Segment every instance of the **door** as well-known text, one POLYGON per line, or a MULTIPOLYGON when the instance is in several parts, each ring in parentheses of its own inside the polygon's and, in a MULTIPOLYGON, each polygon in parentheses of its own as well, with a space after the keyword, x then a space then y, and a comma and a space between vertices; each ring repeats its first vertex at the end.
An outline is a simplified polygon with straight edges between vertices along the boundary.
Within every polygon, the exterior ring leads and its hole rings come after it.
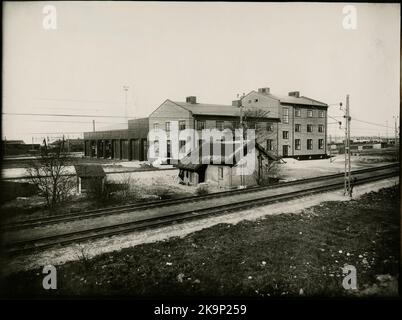
POLYGON ((283 145, 283 152, 282 153, 283 157, 289 156, 288 155, 289 146, 287 145, 283 145))
POLYGON ((121 158, 120 147, 120 140, 114 140, 113 143, 114 159, 119 159, 121 158))
POLYGON ((138 139, 135 139, 131 140, 131 146, 132 160, 140 160, 139 153, 139 141, 138 139))
POLYGON ((170 164, 171 160, 170 162, 171 152, 171 141, 169 140, 167 140, 167 164, 170 164))
POLYGON ((142 139, 141 144, 142 144, 142 148, 141 161, 147 161, 148 159, 148 148, 147 139, 142 139))
POLYGON ((129 150, 128 149, 128 140, 122 140, 121 143, 121 149, 122 159, 127 160, 128 160, 128 154, 129 150))

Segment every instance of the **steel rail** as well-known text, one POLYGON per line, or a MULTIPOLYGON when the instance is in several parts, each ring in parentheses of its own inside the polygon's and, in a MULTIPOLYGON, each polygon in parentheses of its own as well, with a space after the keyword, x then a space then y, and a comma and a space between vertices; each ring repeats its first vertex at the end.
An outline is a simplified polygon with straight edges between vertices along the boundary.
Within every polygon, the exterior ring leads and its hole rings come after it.
MULTIPOLYGON (((201 196, 194 196, 182 197, 174 199, 159 200, 147 202, 124 205, 104 208, 64 214, 63 215, 33 219, 4 224, 0 228, 3 231, 17 230, 21 229, 53 224, 72 221, 102 216, 117 214, 145 209, 154 208, 177 204, 186 201, 201 201, 205 199, 210 199, 239 194, 249 193, 301 184, 329 179, 343 176, 343 173, 338 173, 329 175, 315 177, 274 184, 267 186, 233 190, 217 192, 201 196)), ((354 174, 384 170, 389 168, 396 167, 397 164, 384 165, 386 166, 367 168, 353 171, 354 174)))
MULTIPOLYGON (((138 230, 164 226, 175 223, 192 219, 236 211, 247 209, 272 203, 282 201, 289 200, 314 193, 320 193, 344 187, 343 186, 343 181, 328 184, 290 192, 284 194, 267 196, 259 199, 247 200, 206 208, 191 210, 175 213, 169 215, 149 218, 136 221, 121 223, 113 225, 99 227, 57 235, 41 237, 34 239, 14 242, 5 246, 6 253, 13 254, 32 251, 49 248, 58 245, 66 245, 94 239, 117 235, 132 232, 138 230)), ((395 176, 396 171, 359 179, 357 184, 361 184, 395 176)))

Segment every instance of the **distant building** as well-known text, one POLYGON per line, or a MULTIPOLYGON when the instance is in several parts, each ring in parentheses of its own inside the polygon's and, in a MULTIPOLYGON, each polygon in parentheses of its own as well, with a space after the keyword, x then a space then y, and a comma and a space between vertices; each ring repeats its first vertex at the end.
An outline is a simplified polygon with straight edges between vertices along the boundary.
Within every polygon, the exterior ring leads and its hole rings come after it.
POLYGON ((65 152, 83 152, 84 150, 84 140, 82 139, 76 138, 78 139, 70 139, 60 140, 60 139, 50 143, 48 145, 49 148, 59 148, 61 144, 62 145, 65 152))
POLYGON ((6 156, 26 155, 37 154, 40 149, 40 144, 27 144, 22 140, 3 140, 2 143, 2 147, 3 155, 6 156))
POLYGON ((105 181, 106 175, 104 171, 102 166, 98 164, 80 164, 74 166, 75 168, 77 179, 77 193, 80 194, 88 192, 92 188, 103 192, 105 181))
POLYGON ((9 144, 7 145, 13 144, 17 144, 19 145, 24 144, 26 143, 22 140, 3 140, 3 142, 2 140, 3 144, 9 144))

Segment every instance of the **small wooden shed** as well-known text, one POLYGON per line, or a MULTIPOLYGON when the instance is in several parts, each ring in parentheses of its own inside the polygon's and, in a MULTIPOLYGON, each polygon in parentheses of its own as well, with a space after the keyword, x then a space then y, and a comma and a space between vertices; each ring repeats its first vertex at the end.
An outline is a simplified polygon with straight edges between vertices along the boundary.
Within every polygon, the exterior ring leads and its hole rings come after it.
POLYGON ((247 186, 252 186, 257 185, 257 181, 260 177, 262 173, 263 167, 267 167, 269 162, 276 161, 280 158, 267 151, 255 141, 249 141, 242 144, 237 141, 235 142, 227 142, 233 144, 233 148, 231 152, 225 154, 225 147, 224 143, 216 143, 214 144, 206 142, 197 148, 191 151, 184 157, 180 161, 177 166, 179 169, 179 181, 187 185, 196 185, 200 183, 209 182, 216 184, 221 188, 231 188, 240 186, 242 184, 239 172, 240 165, 246 167, 251 163, 255 164, 255 171, 243 175, 244 179, 243 183, 247 186), (202 149, 206 149, 209 148, 210 152, 203 156, 202 149), (221 150, 221 155, 216 155, 212 154, 214 150, 221 150), (237 162, 240 157, 241 151, 244 156, 243 161, 237 162), (254 154, 250 151, 255 151, 254 154))
POLYGON ((77 179, 77 190, 78 194, 84 193, 88 192, 91 187, 103 191, 105 182, 106 175, 104 171, 102 166, 98 164, 80 164, 74 166, 76 171, 77 179))

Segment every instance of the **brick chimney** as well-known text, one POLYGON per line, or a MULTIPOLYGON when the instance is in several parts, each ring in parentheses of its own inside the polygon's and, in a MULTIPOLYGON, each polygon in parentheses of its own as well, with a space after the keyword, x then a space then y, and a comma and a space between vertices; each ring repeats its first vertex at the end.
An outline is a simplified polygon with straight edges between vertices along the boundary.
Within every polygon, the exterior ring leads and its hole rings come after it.
POLYGON ((186 103, 194 104, 198 103, 196 101, 196 96, 189 96, 187 97, 186 98, 186 103))
POLYGON ((270 89, 269 87, 266 87, 262 88, 258 88, 258 92, 264 94, 268 94, 270 93, 270 89))
POLYGON ((300 92, 298 91, 292 91, 294 92, 289 92, 288 95, 291 96, 299 98, 300 96, 300 92))

